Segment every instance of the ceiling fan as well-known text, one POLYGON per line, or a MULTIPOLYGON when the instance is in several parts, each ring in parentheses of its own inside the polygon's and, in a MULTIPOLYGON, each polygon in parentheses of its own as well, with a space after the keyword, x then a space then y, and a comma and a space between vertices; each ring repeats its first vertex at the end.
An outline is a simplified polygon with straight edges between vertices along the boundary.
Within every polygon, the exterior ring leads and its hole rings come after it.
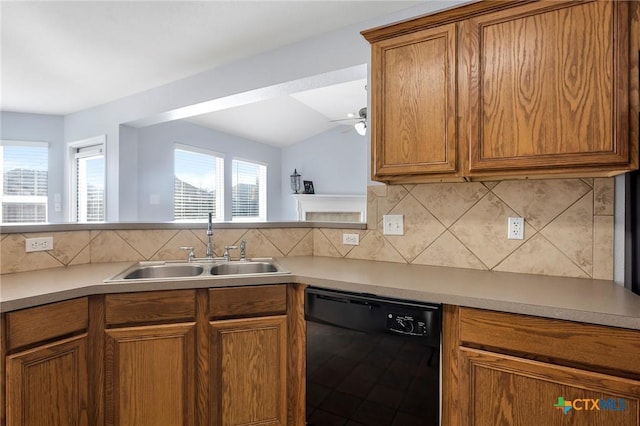
POLYGON ((366 135, 367 126, 366 122, 367 116, 367 107, 362 107, 358 113, 359 117, 351 117, 343 119, 331 120, 333 122, 352 120, 358 120, 354 125, 355 130, 359 135, 364 136, 366 135))

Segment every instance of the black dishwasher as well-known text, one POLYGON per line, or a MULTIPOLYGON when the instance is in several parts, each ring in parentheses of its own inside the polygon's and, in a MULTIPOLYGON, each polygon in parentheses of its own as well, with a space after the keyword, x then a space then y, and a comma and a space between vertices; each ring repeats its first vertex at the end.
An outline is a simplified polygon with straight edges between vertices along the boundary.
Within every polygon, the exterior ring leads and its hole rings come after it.
POLYGON ((358 425, 377 426, 435 426, 439 424, 440 410, 440 361, 441 305, 385 298, 372 295, 352 293, 308 287, 305 292, 305 315, 307 330, 306 420, 308 426, 358 425))

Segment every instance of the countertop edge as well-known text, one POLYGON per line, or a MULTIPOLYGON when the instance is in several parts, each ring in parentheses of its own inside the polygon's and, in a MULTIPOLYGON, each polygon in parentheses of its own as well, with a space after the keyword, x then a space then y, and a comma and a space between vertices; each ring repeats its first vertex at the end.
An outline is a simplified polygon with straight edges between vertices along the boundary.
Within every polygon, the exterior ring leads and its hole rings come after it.
POLYGON ((238 277, 115 283, 103 281, 136 262, 125 262, 106 264, 91 264, 22 273, 0 275, 0 279, 13 291, 12 298, 4 299, 4 290, 0 290, 0 313, 8 312, 40 305, 99 294, 149 291, 295 283, 359 293, 369 293, 387 297, 484 309, 631 329, 640 330, 640 297, 610 282, 591 280, 580 281, 576 284, 575 280, 556 277, 512 275, 530 283, 539 281, 547 286, 565 282, 572 286, 580 285, 602 287, 612 292, 610 304, 620 303, 620 314, 610 307, 590 310, 571 307, 572 301, 563 306, 551 296, 549 303, 532 303, 526 300, 526 294, 519 298, 518 287, 507 298, 500 294, 491 297, 491 290, 496 294, 496 289, 489 289, 486 297, 478 292, 477 283, 467 285, 475 287, 476 295, 472 292, 431 283, 422 286, 422 281, 429 282, 429 274, 451 276, 459 282, 474 276, 487 277, 501 277, 492 272, 463 270, 452 268, 419 267, 381 262, 308 257, 297 258, 276 258, 277 262, 290 271, 290 275, 251 275, 238 277), (387 283, 379 271, 387 272, 396 279, 394 283, 387 283), (69 281, 64 288, 56 289, 65 278, 69 281), (407 277, 398 278, 398 271, 407 271, 407 277), (32 288, 20 288, 32 282, 39 282, 32 288), (42 281, 50 280, 49 286, 38 287, 42 281), (415 279, 419 277, 420 287, 416 287, 415 279))

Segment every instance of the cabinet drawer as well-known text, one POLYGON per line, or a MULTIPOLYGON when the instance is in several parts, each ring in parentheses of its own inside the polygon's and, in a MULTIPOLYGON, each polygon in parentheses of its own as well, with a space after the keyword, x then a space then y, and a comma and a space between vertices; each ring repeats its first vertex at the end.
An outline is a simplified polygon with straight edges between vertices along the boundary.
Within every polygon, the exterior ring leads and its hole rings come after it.
POLYGON ((209 313, 212 318, 226 318, 244 316, 286 314, 286 285, 268 285, 264 286, 233 287, 209 289, 209 313))
POLYGON ((52 339, 58 337, 84 331, 88 328, 88 298, 80 298, 12 312, 6 313, 7 331, 7 350, 11 351, 17 348, 52 339))
POLYGON ((522 315, 467 308, 460 308, 460 340, 462 345, 486 348, 499 352, 505 350, 519 355, 550 359, 559 363, 576 363, 582 365, 596 367, 607 370, 617 370, 640 374, 640 366, 637 361, 640 350, 640 332, 632 330, 522 315))
POLYGON ((106 325, 116 325, 160 322, 191 321, 195 321, 195 290, 173 290, 169 291, 159 291, 135 293, 109 294, 105 297, 106 325))

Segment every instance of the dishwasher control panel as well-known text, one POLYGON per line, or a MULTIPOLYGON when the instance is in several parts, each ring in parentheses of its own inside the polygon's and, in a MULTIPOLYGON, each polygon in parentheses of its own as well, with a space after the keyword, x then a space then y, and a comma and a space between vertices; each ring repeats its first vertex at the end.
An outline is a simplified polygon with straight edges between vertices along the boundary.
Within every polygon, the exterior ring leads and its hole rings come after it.
POLYGON ((411 315, 402 314, 388 313, 386 325, 388 330, 398 333, 403 334, 417 336, 424 336, 428 334, 427 327, 425 321, 418 319, 411 315))

